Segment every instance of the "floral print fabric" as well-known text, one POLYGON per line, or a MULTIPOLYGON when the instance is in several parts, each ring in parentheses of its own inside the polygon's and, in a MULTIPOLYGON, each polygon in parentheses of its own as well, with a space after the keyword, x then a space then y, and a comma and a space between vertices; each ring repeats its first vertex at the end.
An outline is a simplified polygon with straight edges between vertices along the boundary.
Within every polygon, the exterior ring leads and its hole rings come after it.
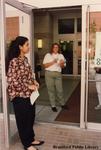
POLYGON ((20 57, 17 58, 13 58, 10 62, 8 71, 7 75, 8 89, 8 94, 11 99, 13 99, 15 97, 22 97, 27 98, 25 97, 30 97, 30 96, 32 92, 28 87, 28 85, 35 83, 33 81, 33 76, 31 66, 29 65, 27 57, 22 58, 20 57))

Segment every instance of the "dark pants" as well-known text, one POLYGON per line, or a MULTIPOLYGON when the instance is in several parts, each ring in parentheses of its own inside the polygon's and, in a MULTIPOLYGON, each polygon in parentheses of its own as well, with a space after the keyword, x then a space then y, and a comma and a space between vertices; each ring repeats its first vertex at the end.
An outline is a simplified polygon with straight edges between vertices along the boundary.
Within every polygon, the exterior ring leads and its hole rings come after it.
POLYGON ((27 98, 17 97, 12 100, 14 108, 15 116, 18 130, 21 141, 24 146, 25 147, 29 147, 32 142, 33 141, 34 141, 35 134, 34 133, 33 126, 35 118, 35 104, 33 105, 31 105, 30 100, 30 98, 27 98))

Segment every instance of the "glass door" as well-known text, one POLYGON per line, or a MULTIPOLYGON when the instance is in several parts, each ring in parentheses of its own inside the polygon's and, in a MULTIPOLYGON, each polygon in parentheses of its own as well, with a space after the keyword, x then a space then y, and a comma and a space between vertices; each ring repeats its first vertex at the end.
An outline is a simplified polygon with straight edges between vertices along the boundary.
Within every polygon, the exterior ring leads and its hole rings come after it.
MULTIPOLYGON (((12 138, 11 137, 15 135, 16 131, 15 121, 13 116, 13 112, 8 100, 6 88, 7 88, 6 76, 5 69, 5 59, 7 47, 11 41, 15 38, 20 35, 23 36, 27 36, 30 40, 30 44, 32 48, 32 29, 31 25, 32 21, 32 9, 17 1, 7 0, 1 0, 0 3, 0 42, 0 66, 1 72, 0 71, 1 82, 1 87, 2 91, 0 93, 1 98, 0 99, 0 115, 4 116, 3 117, 3 122, 1 130, 3 128, 2 133, 0 130, 0 132, 2 136, 5 141, 3 142, 3 146, 5 146, 5 150, 7 148, 9 148, 10 144, 12 138), (26 28, 27 25, 27 30, 26 28), (2 92, 2 96, 1 94, 2 92), (2 72, 2 75, 1 73, 2 72)), ((31 63, 32 55, 32 50, 28 56, 28 58, 30 61, 31 63)))
POLYGON ((85 51, 86 57, 86 65, 85 69, 86 73, 86 103, 85 101, 86 106, 86 110, 85 117, 86 127, 98 130, 96 129, 101 129, 101 116, 100 118, 101 112, 101 20, 101 5, 91 5, 87 7, 86 20, 86 32, 87 30, 86 39, 86 53, 85 51))

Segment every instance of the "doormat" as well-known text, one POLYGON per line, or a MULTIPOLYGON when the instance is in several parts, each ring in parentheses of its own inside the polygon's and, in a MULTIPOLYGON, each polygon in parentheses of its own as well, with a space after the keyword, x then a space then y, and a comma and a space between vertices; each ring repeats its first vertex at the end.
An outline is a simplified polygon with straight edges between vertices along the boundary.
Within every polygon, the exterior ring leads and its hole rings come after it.
POLYGON ((80 84, 80 82, 75 89, 66 103, 66 105, 70 108, 67 110, 61 110, 61 111, 56 118, 55 121, 65 122, 80 123, 80 86, 81 88, 80 84))

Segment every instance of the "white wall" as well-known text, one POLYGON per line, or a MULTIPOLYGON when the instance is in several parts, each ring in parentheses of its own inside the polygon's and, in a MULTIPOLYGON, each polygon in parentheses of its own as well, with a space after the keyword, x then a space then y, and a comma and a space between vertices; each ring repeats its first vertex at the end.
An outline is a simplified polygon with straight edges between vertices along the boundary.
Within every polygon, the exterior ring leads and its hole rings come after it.
POLYGON ((39 8, 54 7, 60 7, 65 6, 63 7, 68 6, 74 6, 86 4, 99 4, 100 3, 101 5, 101 1, 99 0, 18 0, 21 2, 29 4, 33 6, 35 6, 39 8))

